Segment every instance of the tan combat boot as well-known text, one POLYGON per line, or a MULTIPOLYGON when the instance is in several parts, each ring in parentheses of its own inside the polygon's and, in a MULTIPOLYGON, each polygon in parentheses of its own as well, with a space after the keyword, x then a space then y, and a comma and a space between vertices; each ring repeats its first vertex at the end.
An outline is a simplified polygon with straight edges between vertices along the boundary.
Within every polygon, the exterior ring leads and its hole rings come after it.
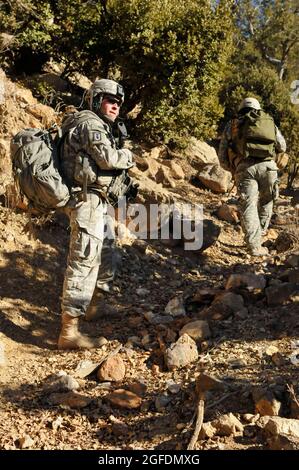
POLYGON ((103 346, 107 341, 102 337, 94 339, 82 334, 78 330, 79 317, 74 317, 66 313, 62 313, 62 327, 58 341, 58 349, 76 349, 83 348, 87 349, 96 348, 103 346))

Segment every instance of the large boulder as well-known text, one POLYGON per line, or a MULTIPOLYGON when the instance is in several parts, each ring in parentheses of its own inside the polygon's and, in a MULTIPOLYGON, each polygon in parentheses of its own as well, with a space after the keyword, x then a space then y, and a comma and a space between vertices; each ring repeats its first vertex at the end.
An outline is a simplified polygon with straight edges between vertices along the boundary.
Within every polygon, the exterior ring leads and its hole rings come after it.
POLYGON ((211 190, 216 193, 226 193, 229 189, 231 182, 231 174, 227 171, 225 171, 218 163, 216 164, 207 165, 197 173, 197 179, 207 188, 211 190))
POLYGON ((194 137, 191 137, 188 145, 186 149, 184 150, 184 154, 186 158, 193 167, 195 169, 199 171, 207 164, 219 164, 219 160, 215 149, 209 145, 205 142, 199 140, 194 137))
POLYGON ((218 239, 222 228, 209 219, 195 220, 192 218, 192 214, 185 216, 181 213, 171 214, 170 216, 170 220, 169 222, 165 216, 164 219, 165 223, 170 223, 170 240, 173 242, 171 246, 182 246, 187 251, 202 252, 214 244, 218 239), (181 216, 181 221, 179 220, 181 216))

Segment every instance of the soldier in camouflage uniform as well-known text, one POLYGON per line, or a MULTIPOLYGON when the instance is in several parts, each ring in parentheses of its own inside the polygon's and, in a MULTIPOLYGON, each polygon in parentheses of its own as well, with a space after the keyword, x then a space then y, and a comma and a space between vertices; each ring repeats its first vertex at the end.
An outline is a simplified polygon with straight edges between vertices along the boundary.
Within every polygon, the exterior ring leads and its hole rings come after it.
MULTIPOLYGON (((239 108, 238 118, 229 122, 226 126, 220 142, 219 155, 219 160, 222 167, 232 173, 235 179, 240 199, 241 221, 247 247, 251 256, 263 256, 268 254, 267 248, 262 246, 262 236, 265 235, 269 225, 272 213, 274 200, 278 197, 278 178, 277 165, 270 155, 263 158, 257 155, 257 151, 253 150, 245 157, 236 150, 237 147, 236 142, 238 130, 246 114, 252 110, 256 110, 261 111, 260 103, 254 98, 245 98, 239 108)), ((274 138, 274 149, 277 153, 286 151, 286 145, 285 140, 278 128, 273 124, 276 128, 273 130, 274 138)), ((256 147, 261 147, 260 142, 256 147)))
POLYGON ((107 224, 114 234, 113 221, 107 215, 107 189, 113 178, 116 170, 125 170, 133 166, 131 150, 125 149, 119 149, 112 133, 112 125, 118 116, 121 105, 124 99, 123 87, 111 80, 103 79, 94 82, 87 94, 88 106, 89 110, 74 113, 65 117, 62 126, 64 137, 61 152, 62 167, 66 181, 71 189, 72 198, 67 210, 70 220, 71 232, 68 262, 64 280, 62 303, 62 327, 58 342, 59 349, 91 348, 101 346, 101 339, 92 339, 78 332, 78 320, 84 317, 90 319, 94 316, 94 311, 91 307, 91 302, 99 287, 107 291, 108 282, 113 278, 114 270, 112 265, 113 257, 113 243, 112 236, 108 237, 108 249, 104 242, 104 234, 107 224))

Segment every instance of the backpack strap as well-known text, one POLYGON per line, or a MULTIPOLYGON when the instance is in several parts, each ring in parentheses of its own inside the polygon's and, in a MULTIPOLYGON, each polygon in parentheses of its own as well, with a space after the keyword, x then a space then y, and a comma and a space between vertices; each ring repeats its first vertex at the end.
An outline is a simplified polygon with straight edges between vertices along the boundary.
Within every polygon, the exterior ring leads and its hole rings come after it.
MULTIPOLYGON (((68 113, 64 120, 64 124, 62 127, 62 135, 59 141, 59 146, 60 152, 64 141, 67 136, 71 130, 84 123, 87 121, 94 121, 99 122, 99 117, 93 112, 89 110, 83 110, 83 111, 68 113)), ((83 158, 82 165, 83 178, 82 197, 83 201, 87 201, 88 180, 89 168, 89 161, 92 157, 89 156, 85 149, 80 149, 79 151, 83 158)), ((111 176, 112 180, 109 186, 110 188, 112 183, 114 183, 116 178, 121 174, 123 170, 118 169, 114 169, 102 170, 99 168, 97 168, 97 176, 111 176)), ((123 136, 125 133, 124 129, 122 129, 123 136)))
POLYGON ((88 156, 86 155, 84 155, 83 160, 83 201, 86 202, 87 200, 87 189, 88 171, 88 166, 89 168, 88 161, 88 156))
POLYGON ((228 142, 228 158, 230 166, 232 169, 236 168, 237 159, 241 157, 238 151, 237 141, 239 137, 240 130, 239 119, 234 117, 231 121, 230 138, 228 142))

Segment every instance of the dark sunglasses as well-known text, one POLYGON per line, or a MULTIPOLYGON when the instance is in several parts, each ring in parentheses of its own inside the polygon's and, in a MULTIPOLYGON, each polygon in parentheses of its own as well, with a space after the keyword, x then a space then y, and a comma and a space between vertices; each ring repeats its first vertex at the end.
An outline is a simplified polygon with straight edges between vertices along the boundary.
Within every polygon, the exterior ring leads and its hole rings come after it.
POLYGON ((119 108, 121 105, 121 101, 119 99, 112 97, 107 96, 103 98, 109 103, 112 104, 117 104, 119 108))

